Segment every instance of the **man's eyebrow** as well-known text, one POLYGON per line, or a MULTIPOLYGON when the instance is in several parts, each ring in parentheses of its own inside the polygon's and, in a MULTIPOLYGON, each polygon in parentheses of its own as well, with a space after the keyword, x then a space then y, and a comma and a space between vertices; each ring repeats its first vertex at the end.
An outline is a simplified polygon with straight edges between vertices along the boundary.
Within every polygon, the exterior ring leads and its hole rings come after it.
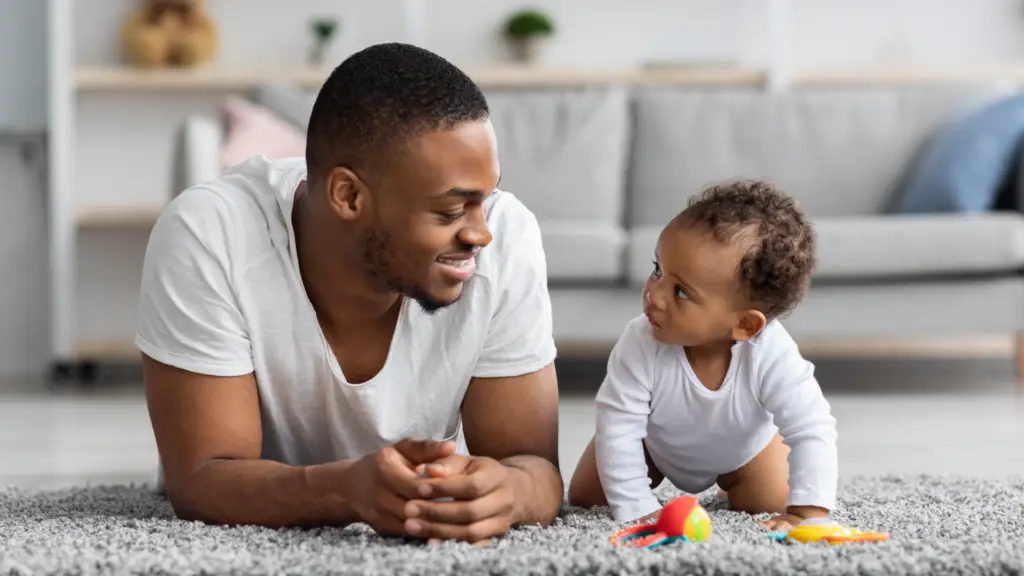
POLYGON ((478 199, 487 195, 484 191, 474 189, 456 188, 452 188, 436 197, 440 199, 453 197, 457 197, 471 199, 478 199))
MULTIPOLYGON (((486 196, 491 192, 485 192, 481 190, 461 188, 455 187, 437 196, 439 199, 444 198, 457 197, 471 199, 479 199, 486 196)), ((496 191, 501 181, 501 173, 499 173, 498 183, 496 185, 494 191, 496 191)))

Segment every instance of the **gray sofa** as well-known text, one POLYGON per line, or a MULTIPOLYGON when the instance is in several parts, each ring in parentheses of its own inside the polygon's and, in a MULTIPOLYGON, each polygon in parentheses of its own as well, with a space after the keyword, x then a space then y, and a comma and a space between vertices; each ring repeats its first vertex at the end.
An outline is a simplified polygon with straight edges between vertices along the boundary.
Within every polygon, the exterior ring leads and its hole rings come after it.
MULTIPOLYGON (((639 313, 639 287, 649 273, 657 233, 691 195, 711 181, 740 177, 769 178, 796 196, 814 220, 820 239, 820 266, 806 302, 784 322, 798 340, 1021 333, 1024 329, 1024 220, 1013 197, 1007 211, 976 215, 895 216, 888 209, 899 183, 924 142, 947 117, 966 106, 1003 94, 1006 88, 973 84, 943 87, 897 86, 767 92, 755 88, 664 86, 604 86, 487 90, 499 139, 504 188, 518 195, 538 215, 547 247, 556 336, 564 350, 577 345, 610 345, 630 318, 639 313)), ((179 134, 175 190, 214 176, 221 129, 216 118, 197 116, 186 119, 179 134)), ((251 98, 304 127, 313 96, 274 85, 254 90, 251 98)))

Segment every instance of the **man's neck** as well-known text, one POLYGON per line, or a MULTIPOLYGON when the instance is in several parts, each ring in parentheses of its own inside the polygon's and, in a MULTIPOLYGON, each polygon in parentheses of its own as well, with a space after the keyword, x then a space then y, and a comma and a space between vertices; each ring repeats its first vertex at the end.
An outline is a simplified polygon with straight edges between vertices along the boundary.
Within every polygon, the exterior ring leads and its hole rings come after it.
POLYGON ((331 248, 345 243, 332 231, 328 206, 316 206, 318 201, 303 181, 296 190, 292 219, 295 235, 297 256, 301 278, 309 299, 322 323, 334 328, 360 325, 373 324, 390 317, 400 300, 400 294, 379 291, 367 277, 360 263, 354 260, 355 251, 336 251, 331 248))

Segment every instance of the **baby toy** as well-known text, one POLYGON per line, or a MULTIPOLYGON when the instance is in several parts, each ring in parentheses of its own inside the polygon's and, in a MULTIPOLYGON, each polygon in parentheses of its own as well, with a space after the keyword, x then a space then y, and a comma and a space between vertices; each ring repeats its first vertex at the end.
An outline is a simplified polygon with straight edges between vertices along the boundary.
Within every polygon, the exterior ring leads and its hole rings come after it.
POLYGON ((643 524, 622 529, 610 539, 611 544, 642 548, 651 548, 681 540, 687 542, 702 542, 709 538, 712 530, 710 518, 695 496, 687 495, 676 498, 664 506, 654 524, 643 524))
POLYGON ((218 32, 212 20, 207 14, 203 0, 142 0, 142 6, 132 12, 124 23, 122 38, 124 50, 130 59, 137 65, 148 68, 159 68, 167 66, 190 67, 209 63, 214 58, 219 42, 218 32))
POLYGON ((768 536, 776 541, 794 543, 809 543, 824 542, 830 544, 838 544, 858 542, 885 541, 889 539, 888 534, 880 532, 865 532, 858 529, 841 526, 833 523, 821 522, 819 523, 809 523, 801 524, 787 531, 772 532, 768 536))

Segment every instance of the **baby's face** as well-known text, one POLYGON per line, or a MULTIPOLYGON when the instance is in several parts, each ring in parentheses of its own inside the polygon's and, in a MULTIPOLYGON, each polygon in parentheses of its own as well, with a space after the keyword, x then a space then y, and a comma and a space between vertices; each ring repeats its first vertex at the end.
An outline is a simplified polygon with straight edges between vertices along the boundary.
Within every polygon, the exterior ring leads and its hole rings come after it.
POLYGON ((657 340, 666 344, 692 347, 726 342, 735 339, 735 330, 746 310, 740 290, 738 275, 740 261, 749 244, 741 240, 728 245, 715 241, 705 229, 692 226, 684 221, 666 226, 658 241, 653 269, 643 288, 643 308, 657 340))

